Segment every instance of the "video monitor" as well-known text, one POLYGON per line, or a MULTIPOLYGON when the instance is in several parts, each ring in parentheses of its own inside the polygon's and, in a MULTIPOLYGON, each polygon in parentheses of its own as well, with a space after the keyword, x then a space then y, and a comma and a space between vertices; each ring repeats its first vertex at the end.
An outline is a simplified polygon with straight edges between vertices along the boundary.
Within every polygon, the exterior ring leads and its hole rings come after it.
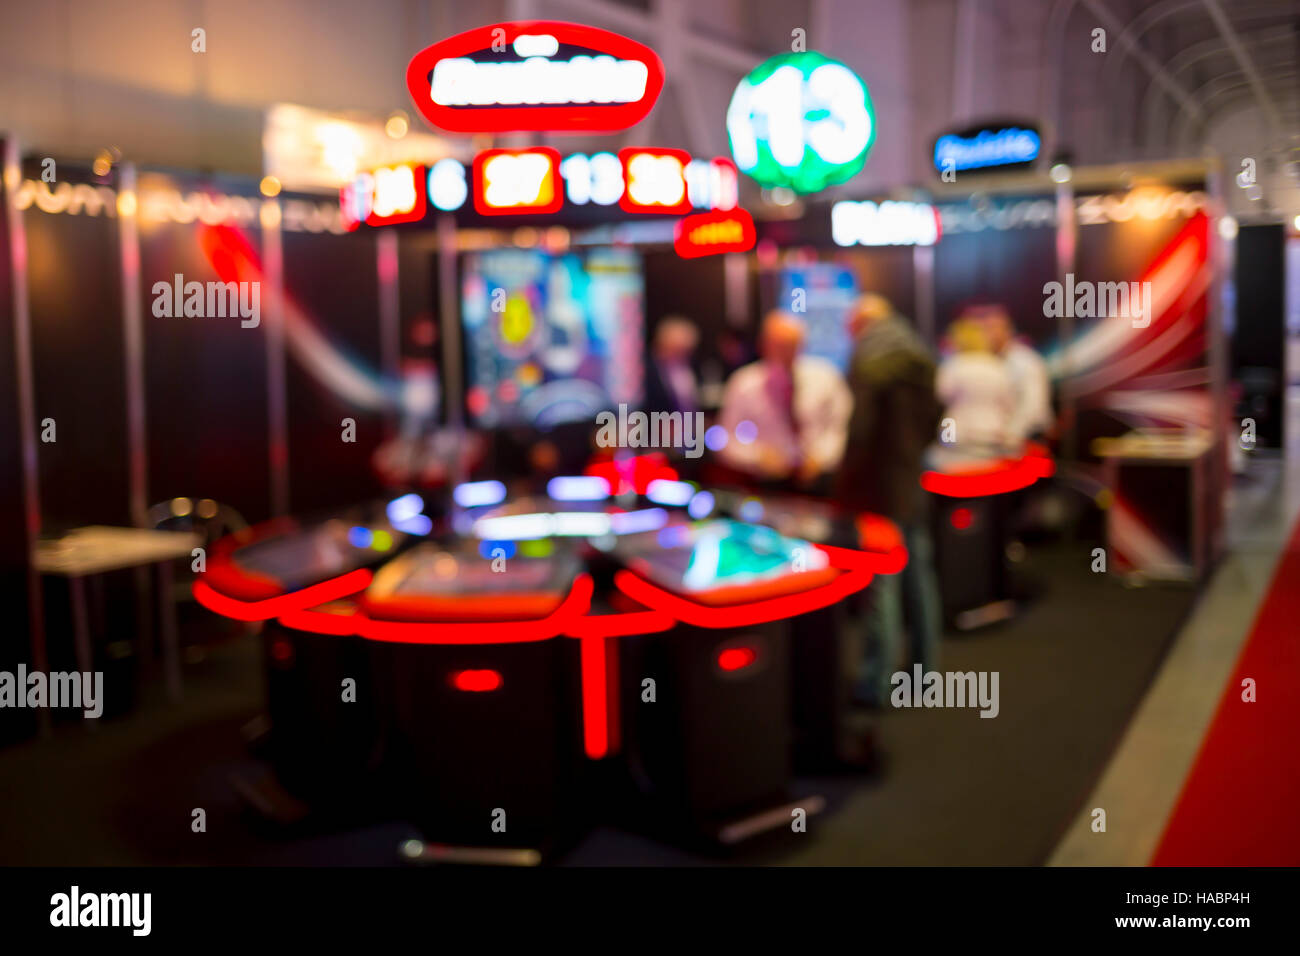
POLYGON ((843 371, 848 367, 852 346, 845 319, 859 292, 857 281, 852 271, 835 263, 810 263, 801 266, 782 268, 779 302, 804 322, 806 333, 804 353, 827 359, 843 371), (792 308, 796 301, 800 308, 792 308))
POLYGON ((592 421, 602 410, 614 410, 621 402, 636 407, 642 400, 644 368, 643 306, 644 280, 640 257, 631 250, 599 248, 581 253, 549 254, 539 250, 499 249, 467 254, 462 271, 462 313, 465 332, 466 370, 466 407, 470 422, 481 427, 526 425, 544 429, 567 422, 592 421))

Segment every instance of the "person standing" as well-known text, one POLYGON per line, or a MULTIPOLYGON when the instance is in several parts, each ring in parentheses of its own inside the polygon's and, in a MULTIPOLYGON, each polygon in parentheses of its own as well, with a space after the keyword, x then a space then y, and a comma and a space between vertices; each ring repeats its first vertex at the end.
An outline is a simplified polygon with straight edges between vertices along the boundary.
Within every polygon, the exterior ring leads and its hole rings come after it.
POLYGON ((1000 305, 989 305, 982 309, 979 316, 993 353, 1002 359, 1012 381, 1015 397, 1015 407, 1008 425, 1009 438, 1015 443, 1042 437, 1050 430, 1053 422, 1050 376, 1046 362, 1036 350, 1016 337, 1014 325, 1006 309, 1000 305))
POLYGON ((826 477, 839 462, 844 452, 846 427, 853 399, 840 371, 827 360, 801 353, 805 333, 802 321, 780 310, 767 313, 760 332, 760 360, 739 368, 727 381, 719 419, 729 439, 718 455, 724 464, 767 483, 790 483, 805 488, 826 477))
POLYGON ((948 337, 954 351, 938 368, 935 384, 936 394, 945 407, 943 416, 952 421, 952 434, 944 440, 963 452, 978 455, 996 455, 1022 442, 1012 431, 1012 422, 1017 406, 1016 390, 1007 364, 994 353, 982 324, 965 313, 949 327, 948 337))
POLYGON ((699 334, 694 325, 684 317, 672 315, 665 317, 657 324, 651 346, 651 360, 647 365, 645 404, 645 410, 651 412, 679 412, 689 414, 699 410, 697 380, 691 364, 699 341, 699 334))
POLYGON ((941 630, 941 609, 925 498, 919 483, 924 453, 935 437, 941 414, 935 395, 935 362, 910 325, 882 296, 867 293, 856 301, 848 317, 849 332, 855 343, 848 374, 854 409, 848 425, 846 450, 837 478, 836 497, 846 509, 882 515, 898 525, 908 552, 908 562, 900 574, 876 576, 870 587, 869 640, 856 695, 860 703, 881 706, 889 699, 890 679, 898 663, 904 631, 910 635, 910 658, 928 670, 937 668, 941 630))

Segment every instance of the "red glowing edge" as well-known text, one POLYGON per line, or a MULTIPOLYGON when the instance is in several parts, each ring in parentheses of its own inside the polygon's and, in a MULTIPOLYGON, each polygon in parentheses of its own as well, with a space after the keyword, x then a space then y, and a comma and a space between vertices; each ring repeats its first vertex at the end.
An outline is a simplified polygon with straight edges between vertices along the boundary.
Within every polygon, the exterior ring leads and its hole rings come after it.
POLYGON ((454 672, 450 677, 449 681, 455 689, 467 692, 489 692, 497 690, 504 684, 500 672, 492 669, 468 669, 454 672))
POLYGON ((754 648, 747 646, 732 646, 724 649, 717 654, 717 664, 719 669, 725 672, 735 672, 748 667, 757 661, 758 654, 754 648))
POLYGON ((1038 481, 1055 474, 1055 463, 1042 451, 1032 449, 1019 459, 1005 460, 989 467, 960 473, 924 472, 920 480, 922 488, 929 492, 947 497, 962 498, 982 497, 1007 493, 1029 487, 1038 481))
POLYGON ((467 31, 427 47, 412 58, 406 70, 406 85, 416 107, 429 123, 444 130, 463 133, 529 131, 580 132, 613 132, 629 128, 644 119, 658 98, 664 84, 664 65, 656 53, 645 45, 615 33, 587 25, 556 21, 538 21, 497 23, 467 31), (622 104, 592 104, 501 106, 446 106, 433 103, 431 96, 431 76, 439 59, 465 57, 492 49, 494 42, 503 39, 509 45, 521 34, 550 33, 560 44, 575 46, 620 59, 642 61, 648 70, 645 90, 640 100, 622 104))
POLYGON ((576 619, 565 632, 567 636, 574 638, 607 638, 663 632, 670 629, 677 622, 671 615, 655 610, 640 611, 599 615, 585 615, 576 619))
POLYGON ((726 210, 717 210, 685 216, 675 226, 674 250, 680 258, 695 258, 710 255, 737 252, 746 252, 754 247, 756 240, 756 230, 751 214, 738 207, 726 210), (702 242, 694 238, 697 230, 712 225, 721 225, 734 222, 740 225, 740 239, 733 241, 702 242))
POLYGON ((640 494, 645 494, 650 483, 656 479, 675 480, 679 478, 678 472, 668 464, 666 456, 661 453, 650 453, 622 459, 600 458, 589 463, 584 470, 585 475, 605 478, 614 494, 622 494, 630 490, 640 494))
POLYGON ((908 562, 908 553, 905 546, 898 544, 883 552, 863 551, 822 544, 814 544, 817 548, 827 554, 831 561, 831 566, 846 570, 867 570, 875 574, 889 575, 901 572, 908 562))
POLYGON ((198 603, 209 610, 228 618, 245 622, 262 621, 329 602, 364 590, 371 583, 372 573, 364 567, 294 592, 254 601, 245 601, 230 597, 214 589, 201 578, 192 584, 192 593, 198 603))

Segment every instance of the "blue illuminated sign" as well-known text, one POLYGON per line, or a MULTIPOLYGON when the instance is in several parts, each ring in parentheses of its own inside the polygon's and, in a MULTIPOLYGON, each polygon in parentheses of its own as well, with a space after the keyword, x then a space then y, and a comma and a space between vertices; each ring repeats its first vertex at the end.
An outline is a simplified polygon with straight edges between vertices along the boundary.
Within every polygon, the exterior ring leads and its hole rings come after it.
POLYGON ((1041 138, 1037 130, 1031 127, 1014 125, 998 126, 991 125, 942 135, 936 140, 934 148, 934 168, 940 172, 1031 165, 1038 158, 1041 148, 1041 138))

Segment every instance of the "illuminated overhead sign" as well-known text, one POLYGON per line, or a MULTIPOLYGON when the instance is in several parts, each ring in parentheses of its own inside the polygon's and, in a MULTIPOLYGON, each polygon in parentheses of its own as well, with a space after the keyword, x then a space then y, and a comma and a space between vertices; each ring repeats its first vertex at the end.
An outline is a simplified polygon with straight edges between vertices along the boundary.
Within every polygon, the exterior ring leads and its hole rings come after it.
POLYGON ((894 245, 933 245, 942 235, 941 222, 938 211, 929 204, 903 201, 865 202, 842 201, 834 204, 831 211, 833 241, 840 246, 864 245, 869 246, 894 245))
POLYGON ((630 212, 686 213, 692 208, 687 193, 686 170, 692 158, 685 151, 677 149, 657 149, 625 148, 619 154, 625 184, 620 199, 621 208, 630 212))
POLYGON ((342 213, 350 229, 362 221, 373 226, 415 221, 425 216, 426 204, 446 213, 461 209, 472 194, 475 208, 482 215, 524 215, 557 213, 566 201, 572 206, 618 206, 627 212, 678 215, 694 210, 731 209, 738 203, 738 173, 734 164, 723 156, 707 160, 692 158, 682 150, 638 148, 623 149, 619 153, 571 154, 562 158, 553 148, 489 149, 476 155, 471 171, 453 158, 442 159, 427 168, 410 164, 359 174, 341 192, 342 213))
POLYGON ((781 54, 766 61, 741 81, 730 102, 726 121, 732 155, 738 168, 765 187, 786 187, 800 193, 812 193, 848 179, 862 169, 876 134, 875 112, 866 85, 846 65, 812 51, 781 54))
POLYGON ((425 167, 414 164, 400 164, 359 174, 351 183, 340 190, 340 204, 347 229, 354 229, 361 222, 376 226, 419 221, 426 215, 425 167))
POLYGON ((1041 138, 1038 130, 1028 124, 990 123, 942 135, 935 141, 933 157, 935 169, 941 173, 975 169, 1018 168, 1032 165, 1039 155, 1041 148, 1041 138))
POLYGON ((500 23, 468 31, 434 44, 415 55, 407 69, 407 87, 419 112, 435 127, 456 132, 554 131, 561 132, 610 132, 628 128, 645 118, 657 99, 665 80, 662 62, 651 49, 626 37, 590 26, 552 21, 500 23))
POLYGON ((756 232, 751 215, 743 209, 734 208, 727 210, 719 210, 686 216, 677 223, 674 246, 675 253, 684 258, 693 258, 715 254, 747 251, 755 246, 756 232))
POLYGON ((521 149, 495 149, 482 151, 474 158, 474 207, 480 214, 489 215, 532 213, 555 213, 562 207, 563 195, 559 169, 560 156, 557 150, 547 147, 532 147, 521 149))

